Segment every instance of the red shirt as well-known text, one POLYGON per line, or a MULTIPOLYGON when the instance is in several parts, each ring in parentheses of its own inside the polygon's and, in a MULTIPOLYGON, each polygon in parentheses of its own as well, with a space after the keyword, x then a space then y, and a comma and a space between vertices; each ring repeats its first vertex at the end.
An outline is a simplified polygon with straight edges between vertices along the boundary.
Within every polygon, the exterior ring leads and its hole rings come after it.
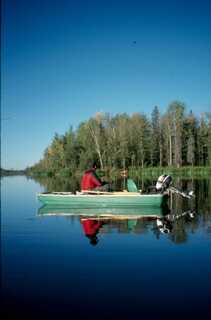
POLYGON ((81 190, 92 190, 97 187, 102 185, 102 183, 98 177, 96 175, 94 170, 90 170, 86 171, 82 178, 81 185, 81 190))
POLYGON ((95 220, 87 219, 85 219, 81 221, 85 235, 91 235, 89 236, 93 235, 97 234, 97 233, 103 224, 102 222, 99 222, 95 220))

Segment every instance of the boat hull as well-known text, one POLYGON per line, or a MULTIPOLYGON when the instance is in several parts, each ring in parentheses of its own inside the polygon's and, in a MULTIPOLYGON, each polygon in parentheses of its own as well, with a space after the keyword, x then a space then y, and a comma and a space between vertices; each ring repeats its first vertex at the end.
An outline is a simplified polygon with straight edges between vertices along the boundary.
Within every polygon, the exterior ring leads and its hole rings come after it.
POLYGON ((150 194, 144 195, 140 194, 124 195, 115 195, 109 194, 93 195, 87 194, 89 195, 80 195, 68 194, 56 193, 58 194, 50 193, 43 193, 38 195, 38 200, 42 202, 42 203, 46 205, 61 206, 65 206, 74 209, 80 209, 87 208, 85 209, 100 208, 125 208, 125 209, 129 208, 152 207, 160 207, 163 205, 165 196, 162 194, 150 194))

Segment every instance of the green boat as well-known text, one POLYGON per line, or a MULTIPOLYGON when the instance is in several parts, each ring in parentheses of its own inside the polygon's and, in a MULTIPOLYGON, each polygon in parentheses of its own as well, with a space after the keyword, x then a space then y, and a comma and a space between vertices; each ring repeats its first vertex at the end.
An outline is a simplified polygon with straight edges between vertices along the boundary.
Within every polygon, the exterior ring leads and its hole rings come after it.
POLYGON ((66 206, 73 209, 79 209, 110 208, 129 208, 152 207, 162 207, 165 198, 165 194, 142 194, 138 192, 99 192, 78 192, 75 194, 66 192, 40 193, 37 195, 39 202, 40 200, 43 204, 57 206, 66 206))

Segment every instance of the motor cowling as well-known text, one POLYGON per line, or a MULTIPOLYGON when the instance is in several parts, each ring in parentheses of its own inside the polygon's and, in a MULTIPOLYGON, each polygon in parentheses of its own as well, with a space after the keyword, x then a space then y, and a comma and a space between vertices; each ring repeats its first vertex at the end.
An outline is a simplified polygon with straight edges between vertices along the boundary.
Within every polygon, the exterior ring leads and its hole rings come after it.
POLYGON ((163 174, 165 175, 161 175, 158 179, 156 185, 156 190, 160 192, 164 192, 167 188, 168 189, 172 181, 172 177, 168 175, 163 174))

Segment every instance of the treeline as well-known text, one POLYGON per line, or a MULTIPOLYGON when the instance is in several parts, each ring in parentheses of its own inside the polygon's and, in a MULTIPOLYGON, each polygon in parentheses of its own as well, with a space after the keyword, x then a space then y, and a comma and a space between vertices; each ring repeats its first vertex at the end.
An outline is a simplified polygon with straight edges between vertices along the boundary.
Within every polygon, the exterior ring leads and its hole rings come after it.
POLYGON ((25 175, 26 173, 26 171, 24 170, 20 170, 6 169, 0 168, 0 175, 1 177, 6 176, 12 176, 21 175, 25 175))
POLYGON ((170 166, 179 168, 183 166, 211 166, 211 115, 206 113, 197 118, 192 111, 185 113, 185 106, 182 102, 175 101, 169 105, 165 114, 161 115, 158 107, 156 105, 149 117, 141 113, 135 113, 130 116, 125 113, 119 114, 112 116, 106 113, 98 113, 87 121, 80 124, 76 131, 71 128, 63 135, 55 134, 51 144, 47 148, 42 159, 28 171, 32 173, 45 173, 49 175, 61 174, 62 175, 68 175, 74 172, 86 169, 89 163, 94 160, 99 162, 102 169, 111 169, 157 167, 170 166))

